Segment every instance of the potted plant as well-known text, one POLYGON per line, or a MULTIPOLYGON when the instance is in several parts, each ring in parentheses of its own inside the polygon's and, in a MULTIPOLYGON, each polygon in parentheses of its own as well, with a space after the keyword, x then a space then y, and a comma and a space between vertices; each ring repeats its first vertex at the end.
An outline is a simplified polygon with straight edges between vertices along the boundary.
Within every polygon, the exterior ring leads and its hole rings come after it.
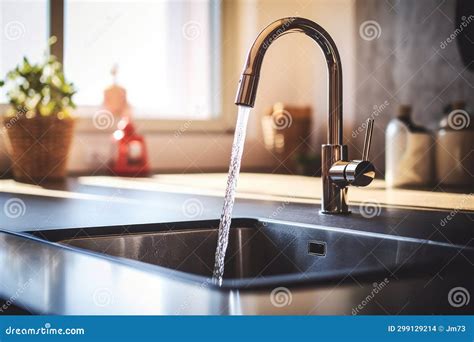
MULTIPOLYGON (((74 119, 71 115, 71 111, 75 106, 72 100, 75 90, 73 84, 66 81, 61 64, 54 55, 46 53, 44 61, 36 64, 32 63, 25 57, 21 63, 7 74, 6 79, 0 82, 0 86, 7 86, 7 96, 9 100, 9 108, 3 119, 3 134, 7 139, 7 147, 11 156, 14 179, 25 182, 39 184, 45 181, 63 179, 66 174, 66 166, 73 135, 74 119)), ((55 43, 55 36, 49 40, 49 46, 55 43)))

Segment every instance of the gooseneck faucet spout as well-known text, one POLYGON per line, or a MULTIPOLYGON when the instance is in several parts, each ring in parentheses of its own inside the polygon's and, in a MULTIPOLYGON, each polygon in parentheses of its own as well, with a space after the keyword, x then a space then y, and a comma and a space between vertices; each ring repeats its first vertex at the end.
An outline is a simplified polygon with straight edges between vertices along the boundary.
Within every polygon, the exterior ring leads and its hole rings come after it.
MULTIPOLYGON (((308 19, 296 17, 289 17, 277 20, 266 27, 258 36, 249 51, 240 80, 235 102, 238 105, 253 107, 255 102, 260 72, 264 56, 270 45, 277 39, 283 35, 296 32, 304 33, 315 41, 323 51, 328 67, 328 84, 329 88, 327 144, 322 146, 322 178, 323 190, 321 204, 323 213, 338 214, 349 212, 347 204, 347 185, 353 185, 364 186, 369 184, 375 176, 374 168, 370 162, 366 160, 348 161, 347 146, 343 145, 343 118, 342 109, 343 105, 342 86, 342 68, 339 53, 331 36, 318 24, 308 19)), ((367 129, 365 156, 368 152, 372 129, 367 129)), ((372 128, 373 121, 368 124, 372 128)))
POLYGON ((317 42, 322 49, 327 62, 329 75, 329 110, 328 143, 333 144, 342 144, 342 70, 340 58, 336 45, 328 33, 319 25, 307 19, 301 18, 290 17, 277 20, 265 28, 257 37, 249 52, 240 81, 235 103, 238 105, 253 107, 255 101, 261 67, 265 53, 271 44, 277 39, 285 34, 297 32, 301 32, 307 35, 317 42))

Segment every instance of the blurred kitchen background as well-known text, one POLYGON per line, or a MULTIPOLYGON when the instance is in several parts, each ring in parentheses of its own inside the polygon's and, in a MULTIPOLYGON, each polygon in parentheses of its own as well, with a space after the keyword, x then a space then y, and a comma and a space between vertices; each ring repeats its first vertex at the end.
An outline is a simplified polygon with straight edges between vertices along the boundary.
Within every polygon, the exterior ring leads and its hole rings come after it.
MULTIPOLYGON (((267 24, 281 17, 297 16, 309 18, 324 27, 336 41, 342 59, 344 84, 344 138, 353 159, 361 157, 366 118, 375 118, 375 125, 371 156, 380 179, 385 174, 386 126, 396 115, 411 116, 414 132, 429 133, 433 138, 433 144, 425 144, 417 160, 435 165, 437 131, 453 110, 461 111, 461 128, 444 124, 444 128, 455 133, 470 132, 461 139, 447 140, 455 159, 451 161, 466 176, 463 183, 472 185, 472 125, 470 113, 474 105, 474 12, 472 1, 454 0, 213 0, 164 1, 0 0, 0 79, 26 56, 32 61, 40 60, 44 54, 49 36, 57 37, 50 51, 64 64, 64 74, 77 90, 74 96, 76 122, 67 168, 70 175, 114 174, 111 162, 117 153, 117 136, 113 137, 125 110, 144 142, 150 173, 226 172, 228 165, 236 116, 234 97, 246 54, 256 36, 267 24), (456 155, 456 147, 452 144, 468 146, 467 152, 456 155)), ((326 142, 327 106, 327 66, 318 46, 302 34, 290 38, 284 37, 270 47, 264 62, 256 105, 251 115, 242 166, 243 171, 319 175, 321 144, 326 142)), ((7 144, 3 138, 0 144, 0 176, 9 178, 12 169, 7 144)), ((6 113, 8 100, 5 89, 0 88, 0 110, 6 113)))

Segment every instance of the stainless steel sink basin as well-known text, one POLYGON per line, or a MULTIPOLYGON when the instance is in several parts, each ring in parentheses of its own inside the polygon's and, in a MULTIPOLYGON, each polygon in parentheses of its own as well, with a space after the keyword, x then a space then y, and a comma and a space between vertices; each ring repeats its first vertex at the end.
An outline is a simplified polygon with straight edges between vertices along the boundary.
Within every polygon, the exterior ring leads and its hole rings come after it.
POLYGON ((460 305, 449 300, 453 289, 461 289, 466 293, 474 293, 472 278, 474 256, 472 247, 398 236, 290 222, 250 219, 233 219, 223 287, 217 287, 211 280, 217 234, 218 220, 89 228, 59 229, 18 234, 0 231, 0 270, 3 278, 0 284, 0 299, 14 296, 20 288, 23 292, 15 304, 34 313, 54 314, 269 314, 471 314, 474 310, 472 301, 460 305))
MULTIPOLYGON (((230 235, 229 245, 227 253, 224 279, 235 285, 237 280, 243 280, 246 286, 272 282, 280 282, 285 279, 297 282, 331 278, 337 282, 351 275, 358 276, 370 274, 392 274, 405 271, 427 272, 432 268, 438 267, 442 261, 451 259, 460 249, 455 246, 425 240, 409 239, 401 237, 291 223, 250 220, 234 220, 230 235)), ((217 221, 170 224, 128 228, 106 233, 99 230, 87 230, 87 233, 69 232, 76 237, 56 240, 62 244, 111 256, 129 259, 207 278, 211 277, 217 238, 217 221)))

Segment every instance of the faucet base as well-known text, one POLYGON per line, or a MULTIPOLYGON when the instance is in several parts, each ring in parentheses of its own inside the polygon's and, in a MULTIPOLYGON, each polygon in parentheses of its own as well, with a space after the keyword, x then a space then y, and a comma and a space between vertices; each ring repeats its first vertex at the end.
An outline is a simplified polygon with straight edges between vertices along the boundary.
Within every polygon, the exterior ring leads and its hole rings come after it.
POLYGON ((320 211, 319 209, 319 214, 328 215, 350 215, 352 212, 349 210, 345 212, 335 212, 325 211, 321 209, 320 211))
POLYGON ((322 147, 322 189, 321 212, 327 214, 349 214, 350 212, 347 205, 347 187, 341 187, 331 179, 329 170, 336 162, 348 160, 348 150, 346 145, 324 144, 322 147))

